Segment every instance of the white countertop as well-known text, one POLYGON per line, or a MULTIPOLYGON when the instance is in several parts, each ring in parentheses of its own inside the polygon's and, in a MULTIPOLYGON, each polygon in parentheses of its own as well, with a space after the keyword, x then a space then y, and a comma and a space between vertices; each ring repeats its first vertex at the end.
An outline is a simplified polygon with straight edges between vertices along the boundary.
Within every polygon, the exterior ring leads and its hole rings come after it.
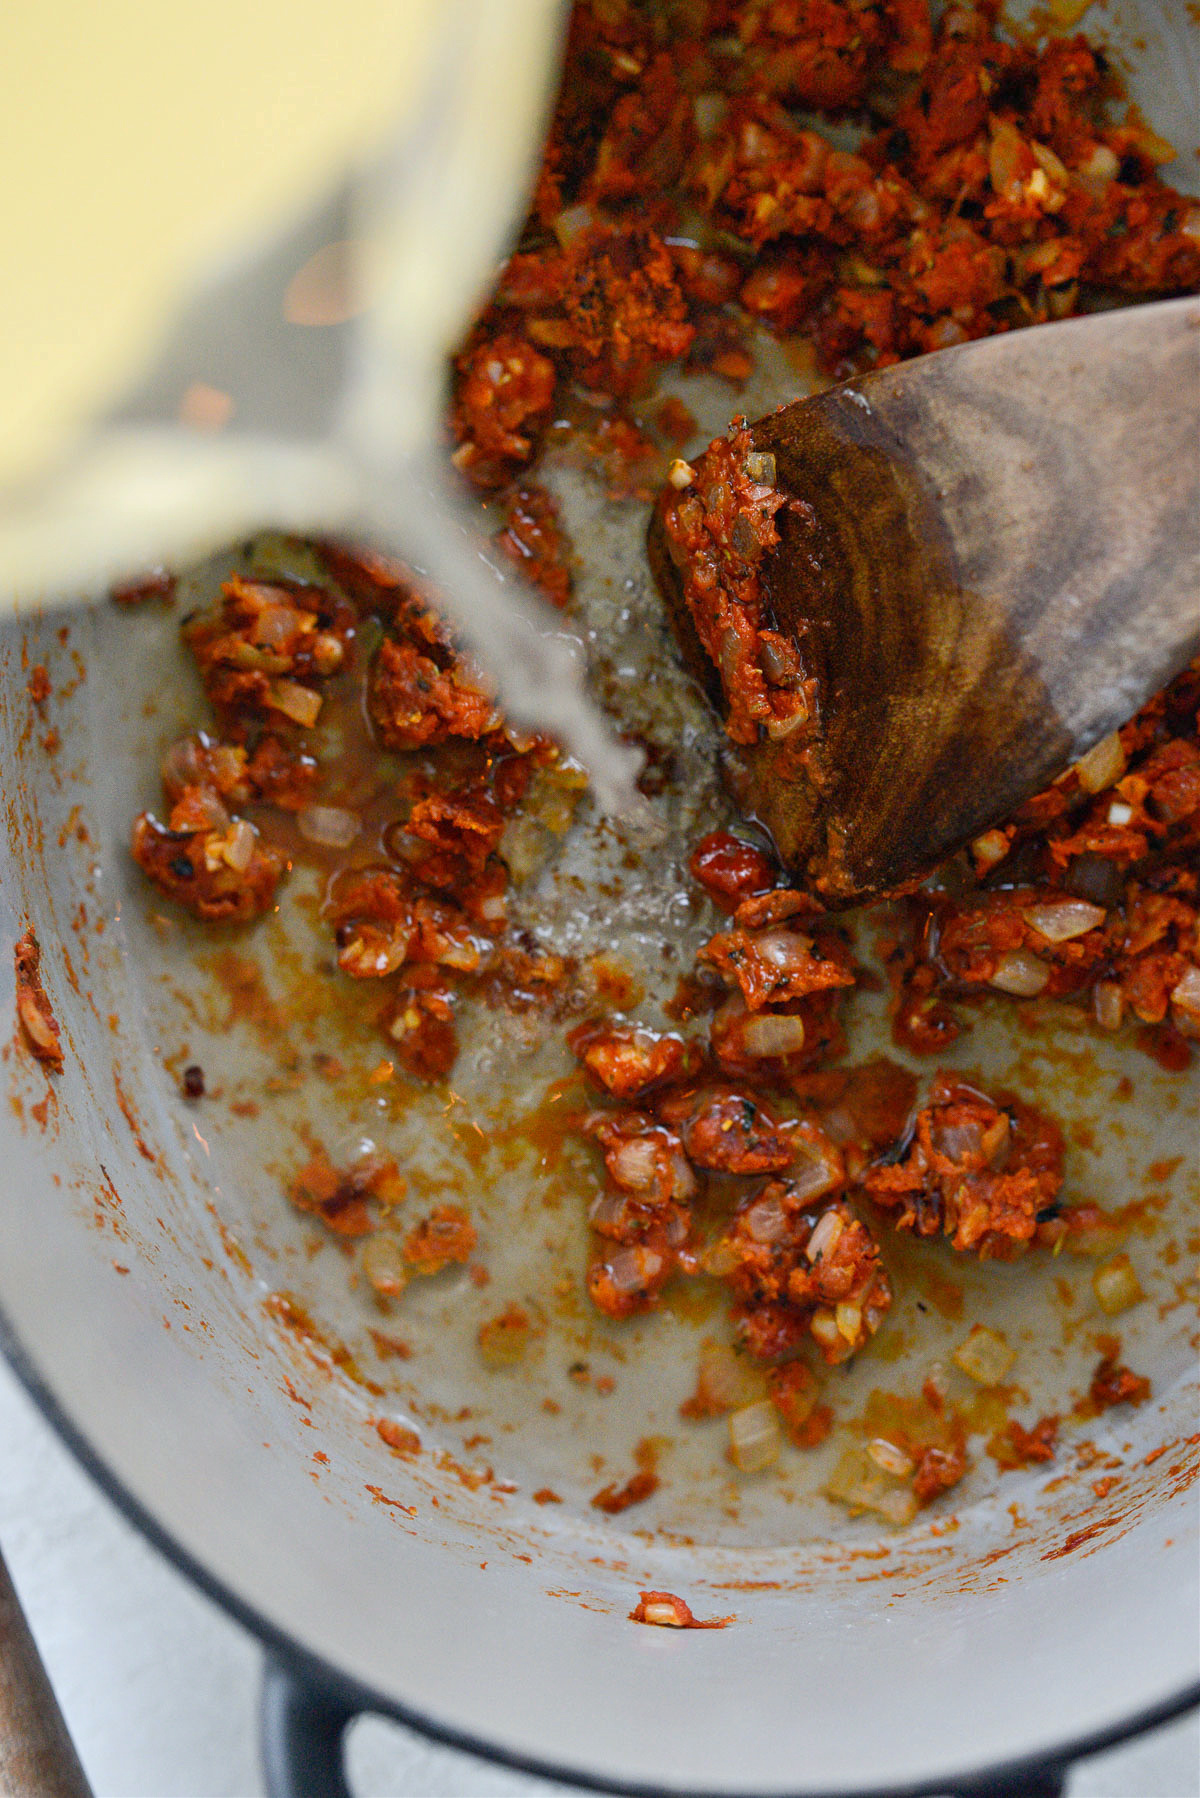
MULTIPOLYGON (((254 1640, 197 1592, 137 1534, 78 1468, 4 1364, 0 1363, 0 1543, 97 1798, 260 1798, 264 1790, 257 1755, 257 1715, 261 1654, 254 1640)), ((568 1789, 520 1776, 430 1744, 410 1731, 369 1717, 352 1727, 349 1776, 357 1798, 552 1798, 568 1789)), ((1136 1743, 1078 1765, 1069 1779, 1068 1798, 1200 1798, 1200 1724, 1195 1713, 1136 1743)))

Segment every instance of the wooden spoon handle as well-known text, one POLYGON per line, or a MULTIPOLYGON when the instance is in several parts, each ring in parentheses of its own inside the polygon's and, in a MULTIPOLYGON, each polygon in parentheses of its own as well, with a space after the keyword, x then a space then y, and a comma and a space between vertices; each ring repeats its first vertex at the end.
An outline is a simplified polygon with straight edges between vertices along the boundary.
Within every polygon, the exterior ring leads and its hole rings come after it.
POLYGON ((4 1563, 0 1557, 0 1798, 92 1798, 90 1789, 4 1563))

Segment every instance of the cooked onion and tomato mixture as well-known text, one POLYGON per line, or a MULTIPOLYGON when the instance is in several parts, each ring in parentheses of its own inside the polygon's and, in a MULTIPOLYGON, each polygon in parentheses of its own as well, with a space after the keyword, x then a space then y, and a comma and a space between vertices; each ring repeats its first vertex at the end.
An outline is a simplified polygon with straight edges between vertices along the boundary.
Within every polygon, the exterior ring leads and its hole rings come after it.
MULTIPOLYGON (((727 1418, 724 1453, 746 1475, 821 1443, 837 1420, 835 1368, 885 1350, 897 1255, 945 1253, 982 1262, 1090 1254, 1096 1305, 1115 1317, 1142 1297, 1121 1222, 1072 1189, 1061 1124, 1032 1102, 939 1062, 962 1033, 986 1031, 996 1008, 1069 1002, 1077 1029, 1128 1038, 1170 1069, 1185 1069, 1200 1031, 1198 667, 1186 670, 1129 722, 908 896, 846 919, 792 885, 764 836, 725 812, 695 835, 681 880, 710 928, 657 1009, 643 1005, 639 968, 614 964, 603 941, 569 954, 542 937, 513 898, 574 833, 605 829, 580 808, 587 777, 547 736, 514 728, 439 617, 437 594, 402 566, 343 543, 305 546, 305 575, 234 573, 182 627, 209 709, 164 758, 162 810, 136 819, 132 853, 157 890, 208 926, 246 926, 268 910, 297 861, 320 869, 332 979, 371 991, 381 1077, 452 1092, 461 1020, 473 1006, 539 1015, 574 1067, 545 1098, 594 1169, 588 1265, 559 1270, 616 1326, 692 1290, 723 1294, 724 1334, 705 1341, 681 1428, 727 1418), (862 1053, 861 1005, 886 989, 896 1054, 862 1053)), ((925 0, 581 0, 572 16, 566 70, 527 226, 452 369, 450 460, 485 501, 496 557, 519 568, 569 620, 589 541, 570 543, 544 469, 582 463, 606 506, 644 515, 657 492, 688 566, 688 606, 725 689, 724 733, 737 745, 793 730, 812 709, 793 646, 773 628, 756 574, 780 497, 738 423, 691 462, 679 454, 696 427, 682 391, 697 373, 726 384, 729 416, 770 342, 828 378, 1088 308, 1200 287, 1200 208, 1158 176, 1171 150, 1121 97, 1106 55, 1083 37, 1012 35, 988 2, 931 12, 925 0)), ((975 1408, 953 1401, 936 1372, 908 1399, 876 1394, 825 1489, 848 1506, 901 1522, 963 1478, 973 1432, 1002 1469, 1053 1459, 1060 1416, 1012 1420, 1000 1400, 1016 1354, 1002 1334, 965 1317, 954 1364, 980 1394, 975 1408)), ((395 1163, 380 1154, 345 1170, 318 1143, 287 1189, 292 1202, 349 1246, 376 1305, 402 1315, 406 1288, 476 1254, 471 1194, 417 1216, 395 1163)), ((1106 1335, 1079 1417, 1145 1400, 1150 1388, 1106 1335)), ((484 1366, 515 1366, 544 1325, 514 1300, 479 1328, 484 1366)), ((635 1475, 596 1494, 601 1511, 624 1511, 658 1489, 654 1443, 640 1444, 635 1475)), ((652 741, 642 785, 652 806, 675 806, 670 748, 652 741)), ((610 671, 603 692, 622 727, 624 675, 610 671)))

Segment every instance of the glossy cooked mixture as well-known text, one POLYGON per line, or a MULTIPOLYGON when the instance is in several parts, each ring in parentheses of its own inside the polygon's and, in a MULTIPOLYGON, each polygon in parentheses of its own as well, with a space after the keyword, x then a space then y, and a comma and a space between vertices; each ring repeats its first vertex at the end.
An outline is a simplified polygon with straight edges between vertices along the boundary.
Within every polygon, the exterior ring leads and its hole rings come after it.
MULTIPOLYGON (((315 859, 327 878, 321 921, 342 980, 376 984, 378 1053, 407 1082, 445 1083, 456 1064, 459 1010, 468 999, 551 1017, 574 1055, 573 1126, 604 1170, 587 1269, 565 1268, 607 1319, 642 1314, 683 1281, 724 1287, 735 1337, 703 1352, 685 1417, 729 1416, 728 1456, 745 1473, 820 1442, 834 1423, 826 1370, 870 1348, 892 1305, 888 1249, 900 1231, 982 1260, 1066 1251, 1093 1256, 1099 1307, 1114 1317, 1141 1296, 1117 1220, 1064 1193, 1060 1124, 1012 1091, 984 1091, 937 1059, 974 1020, 978 995, 1074 1000, 1095 1032, 1127 1034, 1166 1067, 1185 1069, 1200 1031, 1198 669, 1193 669, 914 894, 847 924, 790 883, 753 826, 701 835, 688 866, 715 926, 667 1006, 671 1030, 638 1021, 636 970, 601 982, 509 917, 511 893, 571 826, 587 779, 550 739, 511 727, 408 570, 348 545, 314 545, 320 581, 234 576, 182 626, 211 710, 164 758, 162 811, 135 820, 132 853, 158 891, 210 926, 248 925, 270 908, 296 857, 315 859), (924 1081, 898 1060, 856 1052, 855 993, 876 982, 856 946, 866 934, 887 971, 896 1044, 930 1064, 924 1081), (354 768, 384 756, 396 772, 365 849, 354 768), (358 732, 357 762, 324 736, 333 711, 340 737, 358 732)), ((1158 178, 1171 149, 1123 102, 1103 53, 1081 36, 1026 39, 1004 34, 990 5, 949 7, 934 28, 925 0, 684 0, 655 7, 591 0, 573 12, 566 72, 526 230, 453 369, 451 461, 486 498, 496 549, 569 614, 573 571, 590 547, 569 544, 536 466, 546 441, 587 461, 613 498, 644 513, 658 491, 688 569, 687 604, 724 689, 728 738, 743 744, 805 724, 812 706, 793 646, 773 629, 755 573, 780 499, 737 425, 693 463, 678 456, 694 422, 669 383, 680 365, 722 377, 735 415, 761 325, 807 352, 830 377, 1089 307, 1200 288, 1200 208, 1158 178)), ((354 1248, 381 1305, 402 1305, 406 1284, 471 1258, 477 1238, 467 1203, 395 1217, 399 1170, 381 1154, 344 1169, 317 1143, 288 1197, 354 1248)), ((900 1523, 962 1478, 968 1463, 965 1419, 932 1379, 917 1399, 885 1407, 837 1465, 829 1495, 900 1523)), ((1001 1468, 1052 1459, 1059 1419, 999 1428, 988 1447, 1001 1468)), ((1001 1386, 1013 1357, 1001 1334, 976 1325, 955 1360, 983 1390, 1001 1386)), ((1105 1341, 1085 1407, 1142 1403, 1150 1389, 1105 1341)), ((536 1322, 515 1302, 480 1330, 485 1364, 519 1362, 536 1322)), ((649 1448, 636 1474, 592 1501, 611 1513, 645 1500, 658 1484, 649 1448)), ((654 801, 672 801, 652 762, 642 782, 654 801)))

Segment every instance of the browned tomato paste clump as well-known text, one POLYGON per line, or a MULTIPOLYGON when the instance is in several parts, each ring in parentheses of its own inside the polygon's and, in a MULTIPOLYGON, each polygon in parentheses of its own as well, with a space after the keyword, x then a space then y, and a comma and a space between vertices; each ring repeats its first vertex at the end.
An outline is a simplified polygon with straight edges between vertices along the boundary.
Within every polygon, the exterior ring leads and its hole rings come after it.
POLYGON ((372 1154, 345 1171, 335 1167, 323 1148, 318 1147, 292 1181, 287 1195, 298 1209, 313 1213, 336 1235, 353 1238, 367 1235, 378 1227, 378 1212, 372 1209, 371 1200, 386 1210, 403 1198, 406 1185, 391 1157, 372 1154))
POLYGON ((568 604, 571 594, 570 544, 560 520, 558 506, 551 494, 534 482, 513 490, 506 504, 506 526, 496 539, 499 548, 521 573, 553 605, 561 609, 568 604))
POLYGON ((33 929, 26 929, 14 946, 14 961, 17 1012, 25 1039, 34 1056, 54 1071, 61 1071, 64 1060, 60 1029, 41 981, 41 948, 33 929))
POLYGON ((895 1213, 895 1226, 922 1236, 945 1235, 958 1250, 1008 1259, 1035 1238, 1039 1223, 1051 1217, 1062 1181, 1062 1140, 1057 1125, 1030 1106, 1008 1095, 998 1104, 959 1078, 942 1072, 935 1079, 928 1105, 916 1113, 910 1142, 896 1160, 871 1168, 864 1177, 864 1191, 882 1210, 895 1213))
POLYGON ((1118 1359, 1122 1348, 1118 1337, 1100 1338, 1103 1351, 1093 1372, 1087 1395, 1074 1406, 1076 1413, 1084 1417, 1093 1417, 1108 1409, 1123 1405, 1140 1406, 1152 1396, 1150 1379, 1135 1373, 1118 1359))
POLYGON ((1003 1471, 1013 1471, 1050 1462, 1054 1459, 1058 1443, 1059 1419, 1056 1414, 1048 1414, 1038 1419, 1032 1427, 1027 1428, 1014 1419, 1007 1422, 1003 1431, 996 1434, 988 1443, 988 1452, 1003 1471))
POLYGON ((786 1181, 773 1180, 741 1206, 715 1248, 715 1259, 737 1299, 733 1313, 753 1354, 772 1360, 796 1349, 810 1336, 824 1361, 835 1365, 861 1348, 878 1328, 893 1299, 876 1240, 845 1203, 807 1209, 797 1201, 786 1181))
POLYGON ((645 1591, 640 1594, 639 1603, 629 1615, 631 1621, 663 1627, 690 1629, 704 1629, 723 1628, 736 1620, 732 1615, 708 1620, 697 1620, 686 1601, 671 1593, 659 1591, 645 1591))
POLYGON ((774 456, 755 452, 745 420, 737 420, 728 438, 716 439, 695 466, 683 465, 679 491, 669 488, 661 509, 669 551, 683 577, 683 597, 699 641, 719 674, 725 705, 725 728, 734 743, 754 744, 763 732, 774 738, 787 737, 811 722, 816 708, 816 683, 806 675, 794 644, 774 629, 759 570, 765 554, 780 542, 775 517, 782 507, 802 504, 776 489, 774 456))

